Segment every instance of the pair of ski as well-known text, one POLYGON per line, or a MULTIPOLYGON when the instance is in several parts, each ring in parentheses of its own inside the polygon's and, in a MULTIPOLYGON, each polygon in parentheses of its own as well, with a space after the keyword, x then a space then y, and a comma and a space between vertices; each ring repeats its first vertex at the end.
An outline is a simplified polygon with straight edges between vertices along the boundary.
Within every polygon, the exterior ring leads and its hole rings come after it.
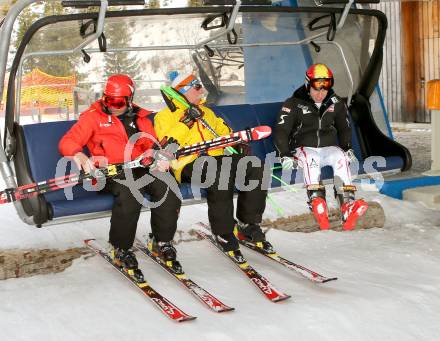
MULTIPOLYGON (((307 279, 313 282, 318 283, 324 283, 338 279, 335 277, 327 277, 320 274, 303 266, 288 260, 278 255, 276 251, 268 252, 255 244, 245 240, 238 238, 239 243, 244 246, 284 266, 289 269, 298 273, 307 279)), ((208 237, 212 242, 216 244, 215 240, 213 241, 212 235, 208 235, 205 233, 197 231, 200 236, 205 238, 208 237)), ((209 230, 209 226, 202 222, 197 223, 197 227, 198 226, 205 230, 209 230)))
MULTIPOLYGON (((89 239, 84 241, 88 247, 107 261, 127 279, 138 288, 169 318, 177 322, 183 322, 193 320, 197 318, 186 313, 151 287, 147 281, 139 282, 130 274, 116 264, 114 262, 107 251, 102 248, 94 239, 89 239)), ((234 310, 234 308, 223 303, 218 299, 193 281, 184 273, 176 273, 159 258, 151 253, 147 246, 147 242, 144 243, 136 239, 134 249, 141 251, 141 253, 154 261, 186 287, 186 288, 204 304, 214 311, 220 313, 234 310)))
MULTIPOLYGON (((19 200, 28 199, 43 194, 74 186, 85 181, 90 181, 94 179, 102 179, 116 176, 122 173, 127 169, 132 169, 140 167, 148 167, 147 160, 152 160, 156 157, 160 157, 160 153, 164 150, 155 150, 153 149, 133 160, 125 163, 112 164, 94 171, 93 174, 87 174, 83 172, 76 174, 72 174, 29 184, 24 185, 14 188, 8 188, 0 192, 0 204, 12 202, 19 200)), ((239 131, 210 140, 204 141, 180 148, 170 153, 176 158, 184 156, 202 153, 211 150, 230 146, 246 142, 255 141, 268 137, 271 133, 271 128, 268 126, 260 126, 239 131)))
MULTIPOLYGON (((87 246, 110 263, 116 269, 135 285, 158 306, 161 311, 171 319, 175 321, 182 322, 195 319, 195 317, 188 315, 156 291, 145 281, 140 283, 113 262, 110 256, 98 246, 94 240, 90 239, 85 241, 87 246)), ((216 312, 224 312, 234 310, 234 308, 227 306, 211 294, 202 288, 193 281, 184 273, 176 273, 159 258, 151 253, 145 243, 135 240, 135 248, 154 261, 166 271, 180 282, 194 295, 203 303, 216 312)), ((278 302, 291 298, 277 289, 264 277, 246 262, 241 263, 237 262, 235 258, 223 251, 212 235, 201 231, 197 231, 199 236, 209 241, 236 265, 257 287, 264 295, 267 298, 273 302, 278 302)), ((274 252, 269 254, 251 243, 239 241, 244 245, 262 254, 299 273, 311 281, 318 283, 324 283, 338 278, 328 278, 302 266, 289 261, 279 256, 274 252)), ((200 226, 206 229, 207 225, 199 223, 200 226)))
MULTIPOLYGON (((274 302, 278 302, 290 298, 290 296, 281 292, 272 285, 268 279, 267 279, 258 272, 246 261, 242 263, 238 262, 234 257, 223 251, 220 245, 216 241, 212 234, 209 234, 199 230, 195 232, 204 239, 208 240, 220 251, 234 263, 238 266, 238 267, 257 287, 268 299, 274 302)), ((316 283, 324 283, 338 279, 335 277, 326 277, 318 273, 303 266, 290 261, 280 256, 275 252, 268 252, 255 244, 238 238, 240 244, 268 258, 300 274, 309 280, 316 283)), ((200 222, 196 224, 204 230, 209 230, 209 226, 204 223, 200 222)))

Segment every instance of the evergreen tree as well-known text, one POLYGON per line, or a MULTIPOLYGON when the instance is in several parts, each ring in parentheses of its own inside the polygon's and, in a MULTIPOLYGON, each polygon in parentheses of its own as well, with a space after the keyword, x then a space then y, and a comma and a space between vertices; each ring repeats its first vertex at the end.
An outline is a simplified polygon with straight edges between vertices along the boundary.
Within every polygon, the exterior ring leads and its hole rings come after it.
POLYGON ((0 0, 0 16, 2 17, 6 16, 7 13, 12 6, 13 5, 18 1, 16 0, 0 0))
POLYGON ((203 6, 203 0, 188 0, 188 7, 199 7, 203 6))
MULTIPOLYGON (((57 76, 67 76, 72 75, 75 71, 75 66, 72 60, 76 60, 73 56, 65 55, 60 56, 54 56, 39 58, 37 65, 43 72, 57 76)), ((39 48, 43 45, 45 50, 65 50, 71 49, 78 43, 74 43, 72 37, 66 37, 60 36, 60 33, 53 29, 46 29, 40 38, 45 42, 39 48)), ((46 16, 64 14, 66 13, 66 9, 59 3, 48 2, 44 4, 43 15, 46 16)))
MULTIPOLYGON (((104 55, 105 67, 105 75, 107 76, 118 73, 126 74, 133 78, 138 78, 141 71, 141 65, 135 53, 131 52, 109 52, 104 55)), ((109 47, 126 47, 131 45, 131 35, 134 31, 134 27, 130 26, 127 22, 121 20, 118 24, 114 24, 107 27, 105 34, 107 38, 109 47)))
MULTIPOLYGON (((70 75, 75 71, 75 67, 72 62, 72 56, 30 57, 23 65, 23 72, 30 72, 33 68, 38 68, 44 72, 52 75, 61 76, 66 76, 70 75)), ((29 43, 26 52, 32 52, 44 50, 58 50, 71 49, 74 45, 72 38, 60 36, 59 31, 48 26, 35 34, 29 43)), ((37 12, 32 6, 25 9, 18 18, 18 23, 17 36, 13 46, 18 48, 25 33, 33 23, 44 16, 56 15, 65 13, 65 10, 60 3, 45 3, 42 12, 37 12)))
POLYGON ((148 8, 160 8, 160 0, 149 0, 148 3, 148 8))
MULTIPOLYGON (((17 20, 18 24, 17 34, 13 43, 16 50, 17 50, 21 42, 24 35, 30 26, 38 19, 39 15, 32 10, 32 9, 28 7, 21 13, 17 20)), ((31 71, 35 66, 35 60, 29 60, 23 67, 25 73, 31 71)))

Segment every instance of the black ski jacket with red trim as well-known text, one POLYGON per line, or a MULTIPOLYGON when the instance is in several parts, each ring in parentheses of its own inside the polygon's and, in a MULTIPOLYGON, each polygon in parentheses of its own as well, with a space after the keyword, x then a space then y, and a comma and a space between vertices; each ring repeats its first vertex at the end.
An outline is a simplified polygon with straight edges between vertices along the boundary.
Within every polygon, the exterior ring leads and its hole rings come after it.
POLYGON ((348 109, 344 101, 339 97, 330 89, 320 108, 316 106, 305 86, 302 86, 294 92, 292 96, 285 101, 279 113, 273 132, 274 143, 280 157, 287 156, 292 156, 295 149, 302 146, 311 147, 322 147, 339 145, 345 151, 351 148, 351 126, 348 114, 348 109))

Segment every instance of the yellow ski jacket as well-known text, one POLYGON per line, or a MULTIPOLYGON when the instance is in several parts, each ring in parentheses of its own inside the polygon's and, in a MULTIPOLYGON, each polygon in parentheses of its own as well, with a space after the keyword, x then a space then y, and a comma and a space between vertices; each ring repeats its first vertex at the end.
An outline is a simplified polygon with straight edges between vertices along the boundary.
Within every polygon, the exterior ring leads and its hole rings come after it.
MULTIPOLYGON (((165 108, 156 114, 154 121, 154 127, 160 142, 165 137, 175 139, 181 147, 208 140, 216 137, 197 120, 191 128, 189 128, 179 120, 184 116, 186 110, 183 105, 175 101, 173 101, 176 106, 176 111, 172 112, 169 108, 165 108)), ((209 108, 203 105, 197 106, 203 113, 203 118, 212 129, 220 136, 230 134, 232 131, 223 120, 219 117, 209 108)), ((199 156, 196 154, 194 155, 184 156, 172 162, 171 166, 177 181, 181 183, 181 174, 183 167, 194 161, 199 156)), ((207 151, 209 156, 218 156, 224 154, 224 148, 207 151)))

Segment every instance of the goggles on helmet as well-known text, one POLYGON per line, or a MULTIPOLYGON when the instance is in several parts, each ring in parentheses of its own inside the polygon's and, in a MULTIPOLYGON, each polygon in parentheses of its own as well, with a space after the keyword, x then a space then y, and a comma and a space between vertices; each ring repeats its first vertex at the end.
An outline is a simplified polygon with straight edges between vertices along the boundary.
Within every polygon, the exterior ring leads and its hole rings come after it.
POLYGON ((128 105, 126 97, 116 97, 108 96, 104 95, 103 100, 105 106, 109 108, 120 109, 128 105))
POLYGON ((318 79, 314 79, 310 80, 310 86, 316 90, 330 90, 333 84, 332 79, 328 78, 320 78, 318 79))

